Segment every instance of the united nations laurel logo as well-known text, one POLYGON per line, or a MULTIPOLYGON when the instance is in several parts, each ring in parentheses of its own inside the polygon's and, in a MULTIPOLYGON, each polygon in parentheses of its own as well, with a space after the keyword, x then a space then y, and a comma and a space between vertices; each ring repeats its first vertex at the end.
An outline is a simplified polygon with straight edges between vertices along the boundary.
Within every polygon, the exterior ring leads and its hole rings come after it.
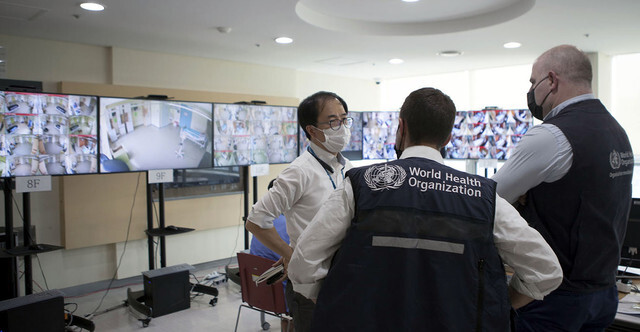
POLYGON ((613 170, 614 169, 618 169, 621 165, 621 159, 620 155, 616 150, 612 150, 609 157, 610 164, 613 170))
POLYGON ((366 171, 364 177, 367 184, 373 191, 377 191, 389 189, 397 189, 403 184, 406 177, 406 171, 401 167, 397 165, 392 165, 384 164, 369 167, 366 171))

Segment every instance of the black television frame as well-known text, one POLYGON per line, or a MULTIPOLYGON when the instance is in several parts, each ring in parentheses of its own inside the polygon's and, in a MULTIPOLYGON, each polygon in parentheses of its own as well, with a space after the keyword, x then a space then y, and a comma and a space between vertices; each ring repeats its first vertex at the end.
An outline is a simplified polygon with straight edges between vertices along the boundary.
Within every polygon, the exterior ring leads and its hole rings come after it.
MULTIPOLYGON (((297 114, 297 106, 274 105, 262 104, 230 103, 214 103, 214 108, 213 112, 214 116, 213 127, 214 138, 213 151, 214 167, 239 166, 249 166, 255 164, 287 164, 293 162, 299 154, 299 132, 297 114), (236 146, 232 146, 230 150, 219 150, 216 148, 217 136, 216 136, 218 121, 256 121, 254 120, 244 120, 222 119, 216 118, 216 111, 218 106, 245 107, 251 109, 253 108, 264 107, 284 109, 291 109, 295 117, 295 121, 281 121, 284 123, 290 123, 290 127, 295 128, 295 134, 290 134, 276 135, 279 136, 293 136, 296 145, 296 147, 287 149, 293 151, 293 156, 290 160, 279 162, 273 162, 269 161, 270 157, 268 154, 269 149, 267 145, 266 151, 268 153, 265 155, 266 159, 265 163, 259 162, 255 162, 256 160, 252 158, 249 158, 251 162, 237 162, 237 156, 233 156, 235 163, 229 164, 216 164, 216 155, 222 151, 237 154, 238 150, 236 146)), ((223 136, 232 137, 246 136, 253 137, 253 134, 246 135, 240 134, 241 135, 230 133, 232 134, 223 136)), ((227 143, 231 145, 235 144, 235 141, 227 143)), ((249 132, 252 129, 248 127, 246 128, 249 132)), ((251 148, 247 151, 253 151, 251 148)), ((263 135, 267 137, 271 135, 263 135)), ((248 149, 241 149, 244 151, 248 149)))
POLYGON ((622 266, 627 266, 635 268, 640 268, 640 198, 632 198, 624 240, 621 251, 621 259, 619 265, 622 266))
MULTIPOLYGON (((67 146, 67 151, 71 150, 71 138, 76 137, 83 137, 88 136, 95 141, 95 153, 75 154, 79 156, 88 155, 94 155, 96 162, 96 168, 94 172, 72 173, 67 173, 67 167, 65 166, 64 173, 47 174, 43 174, 40 169, 40 160, 36 174, 20 175, 11 174, 5 175, 3 166, 0 170, 0 178, 35 176, 60 176, 83 175, 88 175, 99 174, 100 137, 99 139, 100 125, 99 121, 100 111, 100 96, 84 94, 35 91, 9 89, 7 90, 0 90, 0 94, 2 94, 3 104, 0 106, 6 109, 0 110, 1 121, 3 125, 7 114, 14 115, 19 115, 24 113, 11 113, 6 107, 6 95, 11 94, 34 95, 55 97, 56 96, 64 96, 68 101, 70 96, 82 98, 95 98, 95 105, 91 113, 94 118, 93 128, 95 128, 96 135, 73 134, 69 133, 66 134, 67 146)), ((61 135, 49 135, 38 133, 34 134, 32 133, 23 135, 40 136, 63 136, 61 135)), ((0 139, 4 141, 6 135, 4 126, 0 135, 0 139)), ((83 114, 77 114, 70 116, 66 116, 66 120, 72 117, 88 116, 83 114)), ((45 115, 54 116, 50 114, 39 113, 34 116, 38 117, 45 115)), ((64 151, 64 155, 68 163, 68 157, 72 155, 64 151)), ((47 154, 37 153, 36 156, 49 155, 47 154)), ((71 110, 71 106, 68 105, 66 112, 71 110)), ((24 155, 26 157, 33 155, 24 155)), ((4 163, 9 161, 5 159, 4 163)), ((10 156, 4 155, 5 158, 10 156)), ((71 123, 67 124, 71 127, 71 123)), ((22 154, 17 157, 22 157, 22 154)))
MULTIPOLYGON (((162 170, 169 169, 173 170, 184 169, 204 169, 213 168, 213 143, 214 139, 213 130, 214 116, 213 118, 214 103, 210 102, 159 98, 159 96, 139 97, 100 96, 99 122, 100 126, 100 130, 98 135, 100 147, 99 164, 99 174, 108 174, 134 172, 145 172, 155 170, 162 170), (211 110, 210 119, 206 120, 210 123, 205 126, 207 131, 205 134, 210 136, 209 140, 205 139, 201 146, 196 140, 201 136, 197 135, 191 135, 185 132, 185 138, 180 137, 182 142, 178 144, 173 152, 176 156, 180 160, 180 153, 185 151, 181 150, 187 140, 192 141, 205 150, 203 155, 197 165, 186 167, 179 165, 170 165, 154 167, 133 168, 127 163, 129 151, 123 151, 115 157, 113 155, 113 150, 110 151, 111 157, 107 156, 102 148, 105 143, 111 146, 112 143, 106 128, 102 127, 103 116, 107 116, 102 112, 107 112, 106 107, 113 104, 105 104, 114 101, 117 103, 123 103, 131 101, 137 101, 141 103, 182 104, 209 105, 211 110), (206 150, 209 143, 211 144, 211 152, 209 156, 206 150), (111 161, 115 161, 105 165, 103 164, 111 161), (121 154, 127 154, 121 158, 121 154)), ((116 133, 116 141, 130 132, 124 123, 126 134, 120 135, 116 133)))

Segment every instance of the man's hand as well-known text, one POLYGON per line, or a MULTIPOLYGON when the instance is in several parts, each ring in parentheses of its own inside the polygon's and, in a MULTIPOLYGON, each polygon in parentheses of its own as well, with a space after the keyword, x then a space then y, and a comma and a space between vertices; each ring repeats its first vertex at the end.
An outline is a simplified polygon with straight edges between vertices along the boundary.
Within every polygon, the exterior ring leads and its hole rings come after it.
POLYGON ((289 250, 287 255, 285 255, 281 256, 279 260, 272 265, 273 266, 284 265, 283 276, 278 280, 275 282, 281 282, 287 279, 288 275, 288 265, 291 258, 293 252, 293 248, 289 247, 287 247, 291 250, 289 250))
POLYGON ((525 192, 525 194, 520 196, 517 201, 520 205, 525 206, 527 201, 527 195, 525 192))
POLYGON ((511 304, 514 309, 518 309, 528 304, 534 300, 533 298, 527 296, 517 292, 511 287, 508 288, 508 293, 511 303, 511 304))

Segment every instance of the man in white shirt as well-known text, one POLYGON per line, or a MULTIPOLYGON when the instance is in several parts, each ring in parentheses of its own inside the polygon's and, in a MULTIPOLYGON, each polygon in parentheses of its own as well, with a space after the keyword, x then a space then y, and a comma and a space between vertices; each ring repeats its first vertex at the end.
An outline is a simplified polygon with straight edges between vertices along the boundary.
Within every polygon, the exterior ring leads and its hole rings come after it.
MULTIPOLYGON (((306 98, 298 107, 298 122, 311 142, 308 149, 279 174, 273 186, 264 197, 254 205, 246 223, 246 228, 267 247, 281 256, 279 263, 283 264, 286 270, 293 250, 300 235, 332 191, 342 184, 345 172, 352 168, 351 163, 339 152, 348 144, 350 137, 350 128, 353 120, 347 116, 348 108, 344 100, 334 93, 321 91, 306 98), (285 215, 287 232, 290 239, 290 245, 283 241, 273 226, 273 220, 282 214, 285 215)), ((287 283, 286 296, 288 306, 293 318, 296 332, 304 332, 309 330, 312 312, 315 306, 313 302, 294 292, 291 283, 287 283)))
POLYGON ((495 181, 458 171, 444 165, 439 151, 450 139, 456 108, 449 97, 434 88, 422 88, 408 95, 401 109, 396 142, 399 160, 350 170, 342 186, 331 194, 314 219, 298 239, 289 267, 289 277, 296 291, 317 302, 312 322, 314 331, 340 331, 441 330, 464 331, 472 330, 505 331, 509 329, 510 307, 518 308, 535 299, 541 299, 562 282, 562 272, 556 256, 538 232, 529 226, 509 203, 495 194, 495 181), (515 271, 508 288, 502 263, 508 264, 515 271))

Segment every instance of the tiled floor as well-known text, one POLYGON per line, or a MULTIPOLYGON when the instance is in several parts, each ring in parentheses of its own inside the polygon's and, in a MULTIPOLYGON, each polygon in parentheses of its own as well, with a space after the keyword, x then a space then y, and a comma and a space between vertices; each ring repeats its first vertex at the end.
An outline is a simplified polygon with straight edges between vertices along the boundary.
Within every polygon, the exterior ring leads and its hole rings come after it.
MULTIPOLYGON (((116 282, 108 293, 97 311, 95 311, 104 295, 107 286, 103 286, 101 290, 91 290, 99 285, 92 285, 61 290, 66 294, 65 303, 77 303, 74 315, 84 317, 92 312, 96 312, 91 318, 95 325, 95 331, 135 331, 152 332, 165 331, 178 332, 217 331, 234 331, 239 306, 242 302, 240 290, 240 286, 230 280, 219 284, 215 286, 219 292, 217 304, 213 307, 209 303, 213 297, 209 295, 201 295, 192 297, 190 308, 159 317, 152 318, 147 327, 143 327, 143 323, 137 319, 147 318, 142 314, 123 304, 127 296, 127 288, 138 291, 143 289, 141 277, 116 282)), ((238 326, 238 331, 249 332, 256 332, 263 331, 260 320, 260 313, 243 307, 238 326)), ((206 275, 215 271, 220 273, 224 272, 224 268, 221 266, 192 271, 201 282, 206 275)), ((270 325, 269 331, 280 331, 280 323, 278 318, 266 315, 266 320, 270 325)), ((67 305, 65 309, 73 311, 76 305, 67 305)), ((190 282, 197 282, 192 277, 190 282)))

